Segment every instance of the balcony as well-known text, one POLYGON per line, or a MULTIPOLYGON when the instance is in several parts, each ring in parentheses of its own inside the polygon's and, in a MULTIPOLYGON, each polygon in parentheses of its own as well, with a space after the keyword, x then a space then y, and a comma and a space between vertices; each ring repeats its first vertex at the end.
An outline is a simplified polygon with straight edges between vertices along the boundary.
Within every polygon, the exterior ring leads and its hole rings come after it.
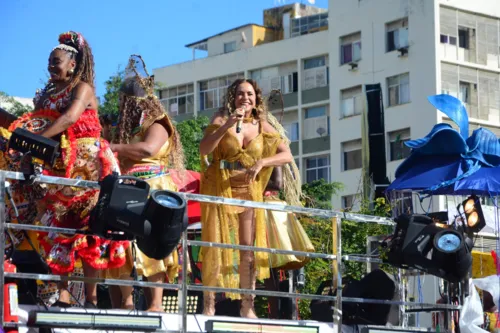
POLYGON ((328 76, 329 70, 327 66, 323 66, 321 67, 313 68, 304 70, 303 75, 304 79, 302 89, 302 104, 306 104, 329 99, 329 95, 328 76))

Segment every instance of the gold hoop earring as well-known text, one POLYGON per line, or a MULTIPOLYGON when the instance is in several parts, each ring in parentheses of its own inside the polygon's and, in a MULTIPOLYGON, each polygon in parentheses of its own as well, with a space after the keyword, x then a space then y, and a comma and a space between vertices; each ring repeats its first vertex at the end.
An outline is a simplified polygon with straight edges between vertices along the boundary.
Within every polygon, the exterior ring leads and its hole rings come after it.
POLYGON ((68 72, 69 75, 73 75, 74 73, 74 69, 70 69, 68 72))

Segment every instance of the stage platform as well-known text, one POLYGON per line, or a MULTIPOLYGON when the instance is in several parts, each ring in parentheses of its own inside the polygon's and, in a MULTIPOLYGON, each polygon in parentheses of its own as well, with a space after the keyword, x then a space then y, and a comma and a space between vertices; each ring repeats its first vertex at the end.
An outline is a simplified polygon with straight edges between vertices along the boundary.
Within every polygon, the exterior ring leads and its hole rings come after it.
MULTIPOLYGON (((248 324, 247 328, 252 328, 251 331, 241 327, 232 331, 236 332, 294 332, 299 333, 305 331, 309 331, 309 328, 317 327, 316 333, 335 333, 333 323, 325 323, 313 321, 294 321, 288 320, 254 319, 247 319, 235 317, 193 315, 191 314, 187 316, 187 332, 207 332, 206 327, 208 321, 227 322, 226 326, 230 329, 232 323, 243 323, 248 324), (291 327, 289 326, 307 326, 307 328, 291 327)), ((159 315, 157 314, 138 311, 120 310, 104 310, 73 308, 67 309, 52 308, 50 312, 68 312, 78 314, 90 313, 107 314, 115 314, 133 316, 134 314, 147 315, 159 315)), ((31 311, 46 311, 43 307, 21 305, 19 316, 20 325, 18 333, 35 333, 40 331, 37 328, 27 327, 28 313, 31 311)), ((172 314, 162 313, 162 332, 179 332, 182 317, 177 314, 172 314)), ((139 333, 144 331, 104 330, 100 329, 96 330, 81 328, 53 328, 52 332, 57 333, 72 333, 97 332, 101 333, 105 332, 126 333, 135 332, 139 333)))

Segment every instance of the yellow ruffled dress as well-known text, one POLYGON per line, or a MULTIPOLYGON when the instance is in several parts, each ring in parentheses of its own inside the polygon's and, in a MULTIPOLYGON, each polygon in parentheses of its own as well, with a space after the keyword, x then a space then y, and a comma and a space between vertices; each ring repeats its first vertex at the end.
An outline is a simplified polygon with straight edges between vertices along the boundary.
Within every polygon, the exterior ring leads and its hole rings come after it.
MULTIPOLYGON (((201 193, 206 195, 217 196, 262 202, 264 190, 269 180, 272 171, 272 167, 265 167, 259 173, 255 181, 250 183, 245 182, 245 170, 238 170, 220 169, 220 161, 234 162, 238 161, 246 168, 251 168, 258 160, 275 155, 278 147, 282 140, 278 133, 267 133, 262 130, 262 125, 260 125, 260 131, 257 137, 248 143, 246 148, 241 147, 236 137, 229 132, 225 134, 212 154, 212 162, 208 168, 204 170, 201 179, 201 193)), ((233 206, 201 203, 202 241, 218 243, 239 244, 239 222, 238 215, 246 208, 233 206)), ((202 281, 205 286, 211 286, 227 288, 239 288, 239 275, 238 271, 239 259, 239 251, 231 249, 209 248, 202 248, 201 252, 202 262, 202 281)), ((265 214, 263 209, 255 209, 255 247, 268 247, 265 214)), ((269 257, 267 253, 261 252, 255 252, 255 261, 257 272, 257 278, 262 280, 269 277, 269 257)), ((206 135, 211 134, 221 126, 213 124, 207 127, 206 135)), ((241 295, 233 293, 225 293, 229 298, 239 299, 241 295)))
MULTIPOLYGON (((167 165, 168 159, 173 143, 173 134, 175 130, 170 120, 165 114, 157 118, 146 121, 136 129, 134 134, 130 140, 130 144, 142 142, 147 131, 152 124, 157 123, 161 123, 167 130, 169 134, 169 138, 155 156, 140 160, 135 160, 127 158, 120 159, 120 165, 124 175, 134 176, 146 180, 150 186, 150 190, 164 190, 177 191, 177 187, 168 172, 167 165)), ((136 247, 136 264, 137 274, 147 277, 154 275, 161 272, 165 272, 171 282, 177 277, 180 267, 178 253, 175 249, 166 259, 160 260, 151 259, 145 255, 136 247)), ((107 270, 106 277, 111 278, 119 278, 123 276, 130 276, 133 266, 131 251, 129 250, 127 254, 127 263, 123 266, 117 269, 111 269, 107 270)))

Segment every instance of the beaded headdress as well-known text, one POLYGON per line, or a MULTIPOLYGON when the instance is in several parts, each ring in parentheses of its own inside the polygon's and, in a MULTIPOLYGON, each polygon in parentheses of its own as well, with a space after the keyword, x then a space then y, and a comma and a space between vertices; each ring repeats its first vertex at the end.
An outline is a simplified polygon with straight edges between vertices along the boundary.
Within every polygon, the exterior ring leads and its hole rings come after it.
POLYGON ((77 54, 79 53, 78 49, 80 49, 84 44, 84 40, 83 36, 79 33, 74 32, 72 31, 68 31, 70 32, 66 32, 59 35, 59 42, 60 44, 56 46, 53 50, 58 49, 63 50, 77 54))

